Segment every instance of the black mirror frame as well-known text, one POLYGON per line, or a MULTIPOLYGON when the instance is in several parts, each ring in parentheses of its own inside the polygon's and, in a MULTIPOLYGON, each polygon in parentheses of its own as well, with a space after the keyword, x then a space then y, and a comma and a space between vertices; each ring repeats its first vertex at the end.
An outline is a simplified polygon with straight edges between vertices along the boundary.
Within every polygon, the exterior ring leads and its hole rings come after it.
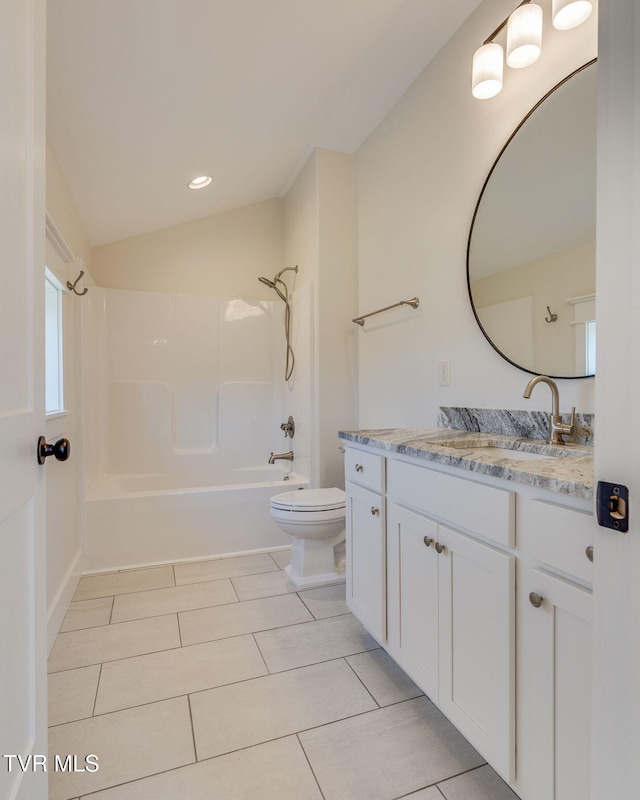
MULTIPOLYGON (((491 177, 502 156, 513 139, 528 119, 547 98, 573 77, 597 62, 597 57, 581 66, 568 75, 551 89, 534 105, 520 122, 504 144, 496 158, 484 182, 475 207, 470 227, 467 244, 466 264, 467 289, 471 307, 477 323, 484 336, 495 351, 506 361, 518 369, 527 373, 535 375, 539 373, 519 365, 503 353, 492 340, 484 328, 480 320, 472 298, 470 275, 470 250, 474 227, 481 201, 491 177)), ((547 376, 554 379, 569 380, 575 380, 594 377, 595 373, 587 375, 564 376, 552 375, 547 376)))

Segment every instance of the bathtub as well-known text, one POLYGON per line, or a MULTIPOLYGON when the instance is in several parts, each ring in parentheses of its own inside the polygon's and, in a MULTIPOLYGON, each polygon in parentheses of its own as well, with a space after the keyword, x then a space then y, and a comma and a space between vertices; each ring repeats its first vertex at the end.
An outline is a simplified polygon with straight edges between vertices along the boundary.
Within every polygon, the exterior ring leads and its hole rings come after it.
POLYGON ((307 479, 279 465, 230 469, 216 468, 193 475, 186 471, 178 474, 107 475, 98 478, 89 490, 86 506, 86 537, 87 567, 88 571, 118 569, 251 552, 259 552, 291 544, 291 539, 270 519, 269 499, 278 493, 308 486, 307 479))

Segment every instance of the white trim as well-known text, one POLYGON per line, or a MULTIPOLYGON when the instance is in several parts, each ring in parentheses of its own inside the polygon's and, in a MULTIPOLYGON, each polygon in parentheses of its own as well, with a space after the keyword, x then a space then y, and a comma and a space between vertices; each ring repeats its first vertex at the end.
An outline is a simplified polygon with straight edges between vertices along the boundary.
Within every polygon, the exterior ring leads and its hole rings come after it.
POLYGON ((566 304, 571 304, 573 305, 581 303, 587 303, 585 302, 595 301, 596 297, 595 293, 589 294, 566 299, 566 304))
POLYGON ((80 549, 72 562, 55 596, 48 609, 47 620, 47 652, 50 653, 63 621, 76 590, 83 570, 84 554, 80 549))
POLYGON ((46 214, 46 235, 47 239, 65 262, 68 263, 75 261, 75 256, 58 228, 53 221, 48 212, 46 214))

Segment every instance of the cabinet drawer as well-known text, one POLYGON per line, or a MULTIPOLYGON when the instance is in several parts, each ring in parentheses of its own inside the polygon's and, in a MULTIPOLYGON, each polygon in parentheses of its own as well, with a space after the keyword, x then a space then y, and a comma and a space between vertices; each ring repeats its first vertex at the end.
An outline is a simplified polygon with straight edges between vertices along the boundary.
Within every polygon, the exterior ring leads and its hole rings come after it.
POLYGON ((385 457, 380 455, 350 448, 346 448, 345 457, 345 480, 379 492, 385 492, 385 457))
POLYGON ((388 495, 451 524, 511 548, 515 539, 515 496, 514 492, 441 473, 431 469, 389 459, 387 467, 388 495))
POLYGON ((588 558, 586 552, 587 548, 593 546, 596 536, 596 523, 593 514, 588 511, 566 506, 543 499, 534 499, 522 504, 519 519, 518 547, 536 559, 550 566, 588 582, 593 582, 593 564, 588 558))

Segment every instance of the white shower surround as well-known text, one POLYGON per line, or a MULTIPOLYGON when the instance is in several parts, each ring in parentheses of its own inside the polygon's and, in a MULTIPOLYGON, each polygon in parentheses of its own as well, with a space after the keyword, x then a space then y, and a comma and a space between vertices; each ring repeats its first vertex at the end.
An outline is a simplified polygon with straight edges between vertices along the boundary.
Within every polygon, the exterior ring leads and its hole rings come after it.
MULTIPOLYGON (((290 540, 269 518, 269 499, 278 492, 307 486, 309 458, 267 466, 270 451, 282 452, 303 444, 310 422, 299 418, 300 439, 285 440, 278 425, 293 410, 281 374, 284 361, 283 306, 278 302, 94 288, 83 311, 85 374, 91 376, 85 390, 89 471, 86 477, 87 569, 102 570, 259 551, 290 544, 290 540)), ((312 292, 302 287, 296 307, 298 330, 310 327, 312 292)), ((308 371, 312 353, 308 345, 297 356, 308 371)))

